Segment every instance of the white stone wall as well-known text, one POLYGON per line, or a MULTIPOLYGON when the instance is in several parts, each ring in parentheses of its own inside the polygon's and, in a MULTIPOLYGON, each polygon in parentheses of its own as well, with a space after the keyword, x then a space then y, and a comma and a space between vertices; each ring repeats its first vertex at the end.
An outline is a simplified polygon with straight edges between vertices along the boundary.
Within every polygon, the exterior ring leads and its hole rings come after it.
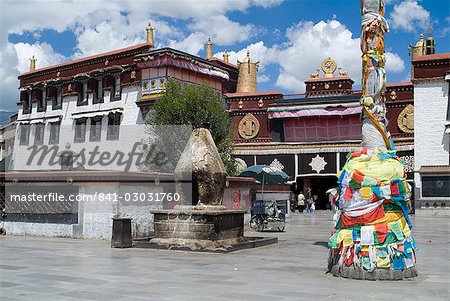
POLYGON ((416 187, 415 194, 416 200, 421 198, 420 191, 421 185, 420 176, 418 172, 421 166, 432 165, 449 165, 449 135, 444 133, 448 103, 449 83, 443 80, 437 81, 428 81, 414 83, 414 157, 415 173, 414 178, 416 187))
MULTIPOLYGON (((130 152, 134 143, 148 137, 140 110, 136 103, 139 97, 139 87, 135 86, 131 86, 122 88, 122 96, 120 100, 111 102, 108 90, 104 94, 104 103, 92 104, 92 96, 90 93, 89 104, 84 106, 77 106, 77 96, 63 97, 62 110, 52 110, 52 103, 47 102, 47 112, 37 112, 37 104, 33 103, 32 114, 23 115, 21 106, 19 106, 19 111, 18 120, 26 119, 47 118, 62 116, 58 147, 60 151, 64 150, 66 145, 70 143, 70 150, 80 154, 81 149, 91 150, 98 145, 104 150, 118 150, 126 153, 130 152), (105 115, 102 120, 101 135, 101 141, 97 142, 89 142, 90 128, 90 118, 87 119, 85 134, 85 142, 81 143, 74 142, 75 126, 75 120, 71 114, 96 111, 113 110, 115 109, 123 109, 119 136, 119 140, 106 140, 107 135, 108 119, 105 115)), ((46 160, 38 166, 35 164, 27 165, 30 155, 28 148, 34 144, 35 134, 35 124, 31 124, 28 146, 20 146, 20 135, 21 127, 17 125, 14 147, 15 170, 61 170, 60 165, 52 166, 46 160)), ((86 169, 107 170, 123 170, 123 168, 116 168, 112 166, 95 166, 95 168, 85 166, 86 169)), ((48 145, 50 134, 50 124, 46 123, 44 133, 44 145, 48 145)), ((133 166, 130 171, 138 171, 137 167, 133 166)))
POLYGON ((132 218, 132 233, 133 237, 148 237, 153 230, 153 216, 149 211, 163 208, 162 202, 150 201, 127 201, 123 198, 115 202, 105 199, 102 201, 99 197, 101 193, 122 196, 127 193, 153 194, 163 192, 162 186, 151 185, 147 183, 130 185, 120 185, 117 183, 89 183, 80 187, 78 195, 86 196, 85 201, 79 202, 78 207, 78 224, 38 223, 16 222, 5 222, 5 227, 8 234, 56 237, 64 237, 98 239, 110 239, 112 234, 112 218, 116 216, 132 218))

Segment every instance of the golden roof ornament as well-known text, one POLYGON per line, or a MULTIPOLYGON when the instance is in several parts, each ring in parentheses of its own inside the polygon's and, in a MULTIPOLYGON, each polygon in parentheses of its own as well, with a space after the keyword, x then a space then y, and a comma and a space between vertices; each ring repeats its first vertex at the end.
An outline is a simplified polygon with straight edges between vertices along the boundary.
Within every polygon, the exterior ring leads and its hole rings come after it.
POLYGON ((147 38, 147 45, 148 43, 151 48, 154 48, 154 29, 149 22, 146 28, 147 38))
POLYGON ((37 60, 33 54, 32 58, 28 59, 30 60, 30 67, 29 71, 35 71, 36 69, 36 62, 37 60))
POLYGON ((262 98, 260 100, 259 98, 258 105, 261 109, 264 105, 264 102, 262 98))
POLYGON ((424 35, 420 33, 419 40, 414 46, 412 45, 409 46, 410 51, 411 55, 411 59, 414 60, 418 57, 423 56, 425 53, 425 48, 424 35))
POLYGON ((324 73, 324 77, 327 78, 333 77, 333 75, 337 68, 337 64, 336 63, 331 57, 327 57, 327 58, 323 60, 321 64, 321 68, 324 73))
POLYGON ((229 55, 226 49, 225 52, 223 54, 223 60, 224 62, 229 63, 229 55))
POLYGON ((209 37, 206 45, 206 59, 209 59, 213 57, 213 45, 210 38, 209 37))
POLYGON ((342 69, 340 66, 338 69, 340 77, 341 76, 348 76, 348 71, 342 70, 342 69))
POLYGON ((311 74, 310 77, 311 78, 319 78, 320 70, 321 69, 316 69, 316 72, 311 74))
POLYGON ((239 73, 238 75, 237 92, 257 92, 257 73, 259 65, 259 62, 255 62, 251 59, 249 50, 247 53, 246 58, 241 62, 237 61, 239 73))

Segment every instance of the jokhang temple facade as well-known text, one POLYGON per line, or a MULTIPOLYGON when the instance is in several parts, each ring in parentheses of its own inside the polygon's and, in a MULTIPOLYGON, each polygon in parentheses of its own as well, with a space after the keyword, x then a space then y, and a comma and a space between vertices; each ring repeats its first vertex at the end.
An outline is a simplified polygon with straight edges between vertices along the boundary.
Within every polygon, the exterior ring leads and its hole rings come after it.
MULTIPOLYGON (((361 147, 361 108, 360 103, 361 91, 353 89, 354 82, 347 72, 337 68, 337 63, 331 58, 325 58, 321 65, 321 69, 314 73, 305 81, 306 87, 305 93, 300 95, 283 95, 279 92, 264 92, 250 91, 225 94, 234 126, 235 156, 243 160, 249 166, 255 164, 268 164, 281 169, 287 173, 295 183, 292 187, 297 192, 301 191, 306 192, 308 187, 312 187, 312 193, 318 196, 318 209, 326 209, 328 201, 327 190, 336 186, 336 174, 345 164, 347 154, 361 147)), ((409 181, 413 181, 414 135, 414 121, 413 86, 412 82, 387 84, 387 117, 390 121, 388 128, 392 135, 399 155, 406 163, 409 181)))
MULTIPOLYGON (((59 126, 77 124, 81 130, 75 133, 70 133, 69 138, 74 147, 77 142, 96 142, 100 139, 121 139, 123 133, 108 133, 109 125, 125 125, 142 124, 154 100, 163 94, 167 78, 173 78, 183 83, 206 83, 223 96, 232 121, 235 146, 234 156, 244 161, 247 166, 258 164, 269 164, 285 171, 293 182, 292 189, 297 192, 306 191, 309 186, 318 197, 318 208, 326 208, 328 201, 325 191, 336 186, 336 173, 343 167, 348 153, 361 147, 360 97, 362 92, 353 88, 354 81, 348 73, 339 68, 333 58, 324 58, 320 69, 305 80, 306 89, 304 94, 286 95, 277 91, 257 91, 257 78, 258 62, 253 61, 249 52, 245 59, 236 65, 230 63, 226 51, 222 60, 213 56, 212 42, 208 41, 206 49, 206 59, 170 48, 154 49, 153 29, 150 25, 147 29, 147 42, 142 44, 53 66, 37 69, 35 60, 31 60, 30 71, 20 75, 20 96, 15 148, 25 147, 33 143, 42 143, 42 139, 62 143, 61 139, 67 136, 58 133, 59 126), (88 135, 94 135, 92 139, 87 139, 88 135)), ((388 127, 396 145, 398 155, 405 162, 409 183, 414 184, 414 87, 412 82, 387 84, 386 100, 388 127)), ((15 169, 28 169, 22 165, 16 156, 15 169)), ((426 57, 427 53, 423 51, 421 55, 426 57)))

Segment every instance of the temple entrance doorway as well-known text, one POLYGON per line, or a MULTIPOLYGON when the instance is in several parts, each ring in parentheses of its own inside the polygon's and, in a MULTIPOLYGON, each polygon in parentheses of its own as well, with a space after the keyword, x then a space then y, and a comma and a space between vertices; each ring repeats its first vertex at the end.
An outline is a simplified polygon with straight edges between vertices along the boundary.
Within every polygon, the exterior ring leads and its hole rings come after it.
POLYGON ((329 195, 325 192, 331 188, 337 188, 337 176, 329 176, 317 176, 297 177, 296 183, 298 192, 303 191, 303 193, 307 198, 307 190, 310 186, 312 191, 312 196, 317 196, 317 199, 315 203, 316 210, 330 210, 329 195))

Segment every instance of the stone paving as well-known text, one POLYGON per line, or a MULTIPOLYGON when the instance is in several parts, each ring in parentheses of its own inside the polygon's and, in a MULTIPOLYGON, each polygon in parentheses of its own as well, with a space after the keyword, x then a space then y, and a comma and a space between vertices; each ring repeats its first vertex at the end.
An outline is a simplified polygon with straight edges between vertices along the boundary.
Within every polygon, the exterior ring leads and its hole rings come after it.
MULTIPOLYGON (((446 217, 413 217, 413 234, 419 246, 418 261, 419 276, 414 279, 397 282, 386 281, 380 282, 365 281, 336 278, 326 272, 327 249, 326 243, 332 224, 330 212, 310 215, 296 213, 290 216, 285 233, 263 233, 264 236, 278 236, 280 243, 255 249, 242 250, 227 254, 218 254, 146 249, 111 249, 109 241, 10 236, 0 237, 0 300, 201 300, 403 300, 448 300, 450 284, 450 219, 446 217)), ((247 235, 261 235, 247 231, 247 235)))

